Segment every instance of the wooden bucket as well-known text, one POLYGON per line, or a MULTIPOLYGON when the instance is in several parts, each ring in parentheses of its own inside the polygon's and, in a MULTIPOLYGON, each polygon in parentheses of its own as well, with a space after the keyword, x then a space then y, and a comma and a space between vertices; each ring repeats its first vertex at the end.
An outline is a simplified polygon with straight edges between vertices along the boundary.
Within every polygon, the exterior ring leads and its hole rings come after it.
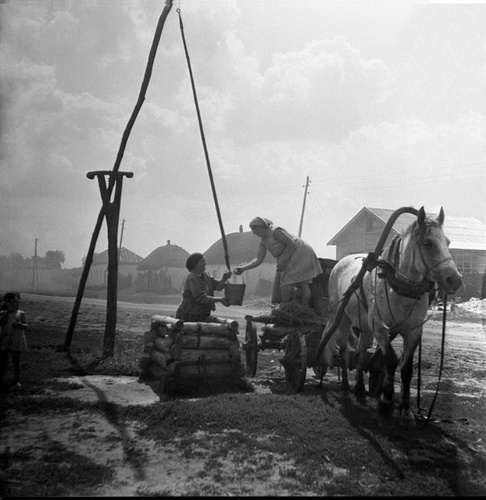
POLYGON ((230 305, 242 305, 246 286, 245 282, 242 284, 226 283, 224 287, 224 293, 225 297, 229 302, 230 305))

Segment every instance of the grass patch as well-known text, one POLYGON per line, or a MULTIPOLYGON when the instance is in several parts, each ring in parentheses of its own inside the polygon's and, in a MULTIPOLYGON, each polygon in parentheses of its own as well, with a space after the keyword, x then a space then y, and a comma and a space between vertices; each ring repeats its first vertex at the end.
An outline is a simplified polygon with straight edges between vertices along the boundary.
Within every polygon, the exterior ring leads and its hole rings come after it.
POLYGON ((69 496, 75 488, 81 487, 87 493, 100 485, 112 479, 114 474, 110 467, 96 463, 55 441, 48 441, 42 450, 30 447, 21 448, 12 454, 12 461, 15 465, 7 470, 4 481, 10 485, 10 496, 44 497, 69 496))

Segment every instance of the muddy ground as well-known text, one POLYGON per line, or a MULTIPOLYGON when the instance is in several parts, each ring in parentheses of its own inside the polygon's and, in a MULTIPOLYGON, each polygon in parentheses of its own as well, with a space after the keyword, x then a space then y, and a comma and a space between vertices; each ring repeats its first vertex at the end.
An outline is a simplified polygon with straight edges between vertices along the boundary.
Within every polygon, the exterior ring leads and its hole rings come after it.
MULTIPOLYGON (((259 351, 256 377, 248 379, 253 391, 244 396, 253 398, 247 406, 258 414, 258 404, 267 404, 299 406, 305 412, 319 404, 320 413, 335 412, 326 426, 335 425, 344 436, 336 441, 322 442, 323 451, 315 467, 316 480, 300 475, 301 468, 310 469, 290 453, 268 450, 268 444, 275 436, 286 437, 281 427, 259 434, 243 458, 230 453, 216 463, 212 457, 217 449, 224 449, 233 433, 246 433, 244 424, 232 424, 229 417, 221 425, 211 422, 186 437, 182 448, 177 422, 173 421, 173 436, 162 443, 145 432, 141 438, 139 421, 115 420, 112 415, 86 410, 38 414, 19 411, 14 398, 21 398, 23 389, 33 391, 34 382, 4 396, 2 402, 13 407, 2 414, 3 420, 0 425, 0 458, 5 457, 7 447, 11 456, 17 457, 29 450, 29 459, 41 456, 44 450, 59 446, 110 468, 110 476, 93 486, 83 485, 67 490, 57 489, 59 495, 129 496, 154 494, 173 495, 324 495, 329 494, 352 495, 486 495, 486 330, 483 310, 457 307, 447 321, 443 371, 431 421, 425 426, 419 415, 426 415, 438 386, 442 325, 439 311, 427 323, 424 330, 420 413, 416 411, 417 427, 404 427, 395 416, 385 425, 377 419, 373 401, 362 410, 353 398, 342 397, 338 369, 326 373, 322 389, 310 368, 303 393, 296 396, 288 396, 284 372, 279 362, 282 353, 276 350, 259 351)), ((158 407, 162 413, 180 404, 197 406, 206 404, 195 398, 177 401, 158 391, 156 385, 139 382, 137 375, 77 375, 67 372, 64 379, 69 385, 61 390, 50 388, 41 396, 55 399, 61 396, 88 402, 108 402, 121 407, 158 407)), ((44 349, 54 349, 55 345, 44 345, 40 338, 47 331, 56 332, 60 342, 64 337, 72 310, 72 299, 38 297, 25 294, 23 304, 29 319, 30 356, 41 356, 44 349)), ((176 304, 138 304, 120 303, 118 307, 117 338, 141 339, 154 314, 174 315, 176 304)), ((13 496, 34 492, 34 496, 56 495, 56 490, 42 484, 28 484, 20 469, 26 462, 0 464, 0 483, 13 496)), ((104 333, 105 305, 103 301, 86 299, 82 304, 73 341, 74 352, 82 332, 104 333)), ((261 304, 253 302, 252 307, 222 309, 219 314, 240 322, 240 341, 244 339, 244 315, 267 312, 261 304)), ((417 379, 414 375, 412 395, 416 406, 417 379)), ((322 428, 308 429, 320 437, 322 428)), ((223 405, 227 404, 227 395, 221 394, 223 405)), ((396 349, 400 353, 400 343, 397 338, 396 349)), ((292 439, 291 425, 287 439, 292 439)), ((296 418, 291 411, 287 419, 296 418)))

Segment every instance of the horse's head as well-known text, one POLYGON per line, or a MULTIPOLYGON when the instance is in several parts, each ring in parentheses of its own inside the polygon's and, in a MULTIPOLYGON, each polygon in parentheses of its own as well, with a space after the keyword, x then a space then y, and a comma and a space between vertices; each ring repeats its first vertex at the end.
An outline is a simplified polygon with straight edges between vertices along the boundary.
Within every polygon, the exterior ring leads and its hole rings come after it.
POLYGON ((417 215, 417 220, 411 225, 411 240, 415 243, 414 264, 417 270, 432 281, 436 282, 442 291, 448 294, 453 294, 462 286, 463 282, 461 274, 459 273, 450 253, 449 248, 450 241, 445 235, 443 230, 444 216, 443 208, 440 209, 440 213, 436 219, 427 218, 424 207, 421 207, 417 215))

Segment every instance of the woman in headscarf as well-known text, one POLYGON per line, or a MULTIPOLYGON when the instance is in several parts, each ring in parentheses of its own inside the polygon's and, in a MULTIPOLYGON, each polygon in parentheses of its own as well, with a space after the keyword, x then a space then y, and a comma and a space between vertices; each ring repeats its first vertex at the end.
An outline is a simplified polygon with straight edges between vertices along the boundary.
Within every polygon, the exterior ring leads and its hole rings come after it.
POLYGON ((184 284, 183 299, 176 313, 176 318, 184 321, 193 322, 206 322, 210 320, 211 312, 215 310, 215 303, 221 303, 227 307, 229 303, 227 299, 223 297, 214 297, 214 291, 221 291, 232 273, 228 271, 224 273, 222 279, 218 281, 206 272, 206 262, 203 254, 197 252, 190 255, 185 263, 189 273, 184 284))
MULTIPOLYGON (((322 273, 319 261, 312 247, 300 238, 292 235, 280 227, 273 228, 273 222, 263 217, 255 217, 249 224, 252 232, 261 238, 259 249, 256 258, 244 265, 234 269, 234 274, 239 275, 262 264, 268 250, 277 260, 277 270, 274 291, 276 287, 280 289, 280 302, 285 303, 291 302, 294 286, 301 291, 301 302, 305 305, 310 306, 311 294, 310 284, 315 277, 322 273)), ((278 301, 275 292, 271 302, 278 301)))

